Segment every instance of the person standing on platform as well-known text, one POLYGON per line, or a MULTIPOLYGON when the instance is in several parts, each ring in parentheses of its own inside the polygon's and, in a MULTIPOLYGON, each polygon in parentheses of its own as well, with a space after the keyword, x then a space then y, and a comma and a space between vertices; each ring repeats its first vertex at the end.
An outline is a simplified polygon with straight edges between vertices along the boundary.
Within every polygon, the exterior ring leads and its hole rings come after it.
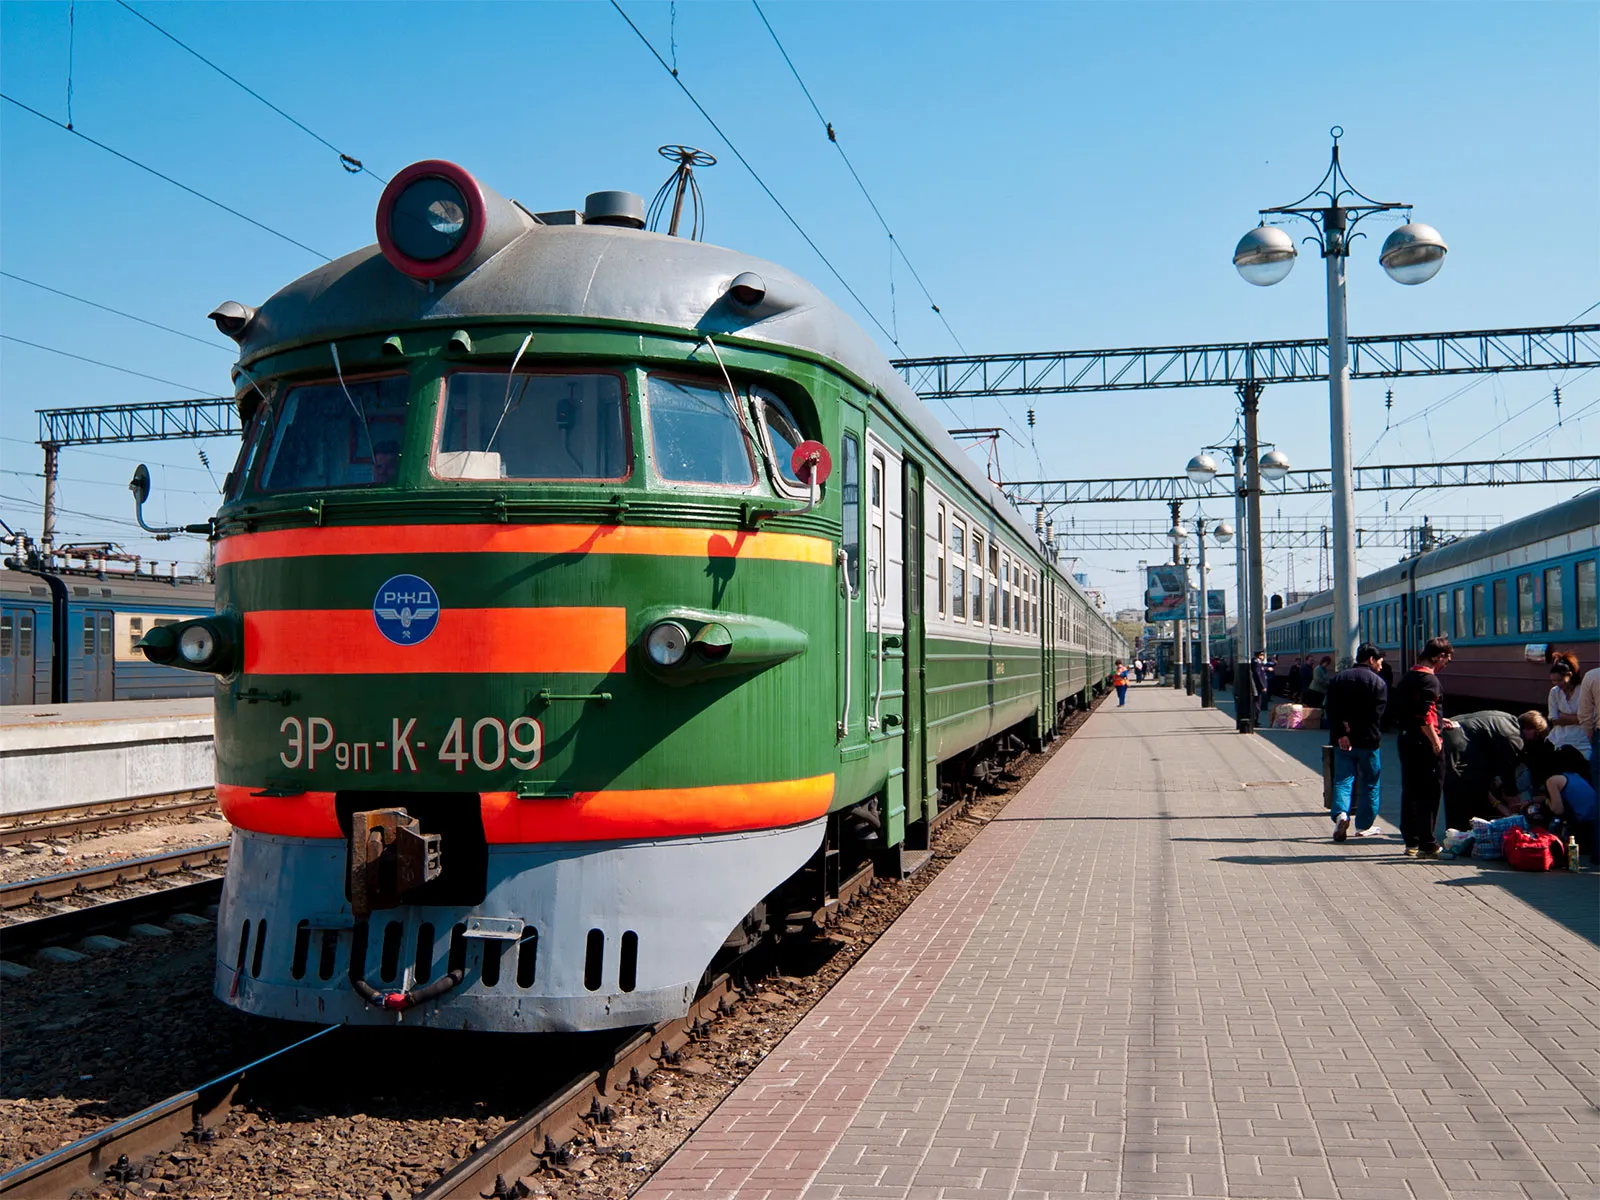
POLYGON ((1251 679, 1254 690, 1255 703, 1258 709, 1257 725, 1263 724, 1270 702, 1269 694, 1271 677, 1264 650, 1257 650, 1250 665, 1251 679))
POLYGON ((1435 835, 1443 774, 1443 689, 1436 675, 1454 656, 1448 639, 1434 638, 1425 643, 1418 661, 1407 671, 1395 690, 1393 708, 1395 712, 1402 783, 1400 826, 1407 858, 1437 858, 1440 851, 1435 835))
POLYGON ((1549 742, 1556 747, 1570 746, 1582 755, 1587 765, 1591 755, 1591 737, 1582 730, 1578 697, 1580 674, 1576 657, 1568 651, 1554 654, 1550 667, 1551 688, 1549 693, 1547 719, 1549 726, 1549 742))
POLYGON ((1578 688, 1578 712, 1580 729, 1590 740, 1590 782, 1595 791, 1600 795, 1600 667, 1595 667, 1586 673, 1578 688))
POLYGON ((1324 702, 1331 675, 1332 657, 1324 655, 1313 670, 1305 703, 1311 707, 1321 708, 1324 702))
POLYGON ((1116 660, 1113 681, 1117 694, 1119 707, 1125 706, 1128 686, 1128 673, 1127 669, 1121 660, 1116 660))
POLYGON ((1289 700, 1297 702, 1301 699, 1302 682, 1304 674, 1303 657, 1297 657, 1295 661, 1289 668, 1286 687, 1286 696, 1289 700))
POLYGON ((1380 675, 1382 651, 1368 642, 1359 645, 1354 666, 1335 675, 1329 683, 1325 714, 1334 746, 1334 798, 1331 815, 1334 823, 1333 841, 1345 842, 1354 824, 1357 836, 1370 836, 1377 832, 1376 821, 1380 803, 1381 759, 1381 724, 1388 700, 1387 688, 1380 675), (1359 784, 1359 797, 1352 796, 1359 784))

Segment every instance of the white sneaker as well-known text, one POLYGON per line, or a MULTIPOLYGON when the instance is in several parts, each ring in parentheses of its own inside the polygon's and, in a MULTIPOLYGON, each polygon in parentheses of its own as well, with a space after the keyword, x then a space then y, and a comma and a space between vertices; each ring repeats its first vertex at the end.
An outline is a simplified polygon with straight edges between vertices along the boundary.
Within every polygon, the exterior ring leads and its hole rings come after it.
POLYGON ((1372 826, 1366 829, 1357 831, 1357 836, 1364 838, 1383 836, 1385 835, 1384 830, 1380 827, 1379 823, 1375 821, 1372 826))

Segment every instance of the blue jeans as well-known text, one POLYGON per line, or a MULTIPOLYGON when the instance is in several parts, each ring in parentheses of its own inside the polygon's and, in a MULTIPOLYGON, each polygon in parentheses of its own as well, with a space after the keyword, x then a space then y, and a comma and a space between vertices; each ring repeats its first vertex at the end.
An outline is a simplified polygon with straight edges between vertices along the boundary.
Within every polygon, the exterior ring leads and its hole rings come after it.
POLYGON ((1116 690, 1118 697, 1118 706, 1124 706, 1127 692, 1127 684, 1121 684, 1116 686, 1116 690))
POLYGON ((1600 792, 1600 726, 1597 726, 1596 730, 1591 736, 1590 779, 1591 785, 1598 795, 1600 792))
POLYGON ((1370 828, 1377 819, 1380 803, 1381 751, 1377 748, 1344 750, 1336 747, 1334 753, 1334 797, 1331 815, 1335 823, 1344 815, 1351 815, 1353 794, 1359 774, 1361 784, 1360 793, 1354 804, 1354 824, 1358 831, 1370 828))

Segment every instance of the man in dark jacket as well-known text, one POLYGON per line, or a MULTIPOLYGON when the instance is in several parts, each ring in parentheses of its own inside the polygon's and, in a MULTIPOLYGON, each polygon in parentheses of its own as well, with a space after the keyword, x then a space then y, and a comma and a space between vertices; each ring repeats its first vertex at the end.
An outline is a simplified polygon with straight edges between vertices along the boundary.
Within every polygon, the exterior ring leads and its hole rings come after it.
POLYGON ((1270 698, 1270 689, 1271 675, 1264 650, 1256 650, 1250 668, 1254 704, 1257 709, 1257 724, 1265 726, 1270 698))
POLYGON ((1357 836, 1370 836, 1378 832, 1375 824, 1380 804, 1381 759, 1381 723, 1387 703, 1387 688, 1379 673, 1382 663, 1382 651, 1370 643, 1361 643, 1356 653, 1354 666, 1335 675, 1329 685, 1325 709, 1326 724, 1334 743, 1334 800, 1331 814, 1334 824, 1333 840, 1344 843, 1354 825, 1357 836), (1359 775, 1361 795, 1354 799, 1355 811, 1352 819, 1352 802, 1359 775))
POLYGON ((1401 829, 1407 858, 1436 858, 1440 852, 1435 834, 1443 771, 1443 730, 1450 724, 1442 717, 1443 691, 1436 674, 1450 662, 1454 652, 1447 638, 1432 638, 1424 646, 1419 658, 1394 689, 1392 709, 1398 733, 1398 751, 1402 778, 1401 829))
POLYGON ((1469 829, 1472 816, 1495 818, 1508 796, 1515 798, 1517 791, 1516 768, 1525 748, 1522 728, 1517 717, 1495 710, 1460 715, 1443 733, 1443 795, 1447 826, 1458 829, 1469 829))

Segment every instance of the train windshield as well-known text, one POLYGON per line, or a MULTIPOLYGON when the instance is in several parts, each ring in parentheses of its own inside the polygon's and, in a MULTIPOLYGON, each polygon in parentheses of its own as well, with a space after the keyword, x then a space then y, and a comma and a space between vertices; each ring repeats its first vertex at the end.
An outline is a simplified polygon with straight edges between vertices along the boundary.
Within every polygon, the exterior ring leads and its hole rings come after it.
POLYGON ((469 480, 621 480, 629 474, 631 463, 621 377, 608 373, 549 374, 472 371, 453 373, 448 380, 445 408, 432 468, 438 478, 469 480))
POLYGON ((747 436, 725 388, 715 385, 703 385, 651 375, 648 387, 649 424, 653 463, 660 478, 673 483, 698 483, 725 486, 750 486, 754 481, 754 469, 747 446, 747 436))
POLYGON ((761 429, 766 439, 775 481, 781 489, 792 494, 804 495, 807 489, 795 472, 792 461, 794 451, 804 439, 797 422, 786 405, 773 393, 763 388, 751 387, 750 393, 759 415, 761 429))
POLYGON ((291 389, 282 400, 260 476, 259 486, 263 492, 389 485, 394 481, 409 390, 408 377, 400 376, 305 385, 291 389))

